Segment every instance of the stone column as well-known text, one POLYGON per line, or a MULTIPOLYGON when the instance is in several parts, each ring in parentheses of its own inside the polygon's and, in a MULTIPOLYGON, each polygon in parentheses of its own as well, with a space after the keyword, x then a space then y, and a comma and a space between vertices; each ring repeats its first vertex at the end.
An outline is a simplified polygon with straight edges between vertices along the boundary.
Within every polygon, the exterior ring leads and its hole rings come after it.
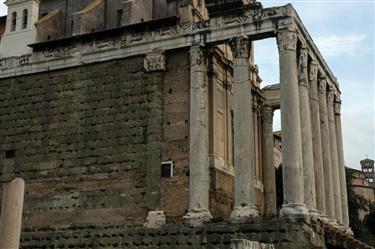
POLYGON ((207 73, 207 66, 203 47, 199 45, 191 46, 190 53, 190 133, 189 160, 190 174, 189 178, 190 182, 190 190, 189 209, 187 214, 184 218, 186 223, 193 226, 198 226, 212 219, 209 209, 209 160, 208 156, 209 150, 209 146, 208 142, 209 138, 208 127, 209 129, 208 118, 209 113, 208 98, 207 73))
POLYGON ((251 83, 249 78, 250 60, 249 62, 250 50, 250 42, 247 37, 240 37, 230 42, 234 58, 234 118, 234 157, 235 179, 235 205, 231 215, 231 222, 245 222, 250 219, 259 215, 256 206, 254 166, 254 150, 253 120, 251 90, 251 83))
POLYGON ((10 182, 6 184, 3 193, 3 197, 0 222, 0 249, 18 249, 20 245, 20 240, 22 221, 22 217, 24 197, 25 183, 23 179, 17 178, 10 182))
POLYGON ((305 215, 308 211, 304 203, 304 185, 302 159, 301 130, 299 103, 298 76, 297 69, 297 56, 296 52, 297 38, 296 32, 289 30, 284 30, 278 33, 278 40, 280 72, 280 84, 281 126, 283 135, 282 140, 283 173, 284 195, 284 204, 279 216, 284 216, 305 215))
POLYGON ((317 65, 313 60, 310 65, 309 77, 310 87, 310 112, 311 118, 312 138, 313 146, 314 168, 315 181, 316 199, 316 203, 318 211, 321 215, 326 215, 325 201, 324 170, 323 166, 322 149, 321 137, 320 122, 319 102, 318 91, 318 80, 317 82, 318 74, 318 70, 317 65))
POLYGON ((334 110, 334 89, 332 85, 329 85, 328 90, 327 101, 327 105, 329 125, 329 132, 331 157, 331 161, 333 186, 333 191, 335 214, 336 221, 342 224, 342 213, 340 185, 339 163, 338 160, 337 145, 336 130, 334 110))
POLYGON ((317 215, 316 204, 315 180, 312 136, 311 120, 310 113, 310 104, 308 87, 309 83, 308 78, 308 52, 307 48, 303 45, 300 50, 299 57, 299 65, 298 63, 299 71, 299 98, 300 114, 302 145, 302 159, 303 163, 304 185, 304 197, 305 203, 308 208, 311 215, 317 215))
POLYGON ((272 107, 267 106, 263 106, 261 115, 263 116, 261 120, 262 124, 262 158, 263 180, 265 196, 265 215, 271 217, 277 215, 276 190, 275 165, 274 164, 274 149, 273 126, 273 111, 272 107))
POLYGON ((343 222, 344 225, 349 228, 349 215, 348 211, 347 188, 345 166, 343 148, 342 130, 341 125, 341 102, 339 92, 335 97, 335 107, 334 105, 335 113, 336 136, 337 140, 337 146, 339 165, 341 199, 342 212, 343 222))
POLYGON ((324 173, 325 201, 326 210, 326 214, 331 220, 335 218, 334 202, 333 193, 332 169, 331 158, 330 141, 327 108, 327 101, 326 94, 327 84, 326 79, 323 73, 320 73, 318 88, 319 94, 319 105, 320 117, 321 127, 320 125, 321 133, 321 137, 322 153, 324 173))
MULTIPOLYGON (((148 84, 149 90, 152 94, 150 94, 150 106, 152 107, 152 111, 148 119, 148 125, 153 129, 147 129, 147 160, 146 183, 146 202, 149 210, 144 227, 149 228, 159 228, 166 224, 166 217, 164 213, 161 209, 161 197, 160 188, 161 174, 160 176, 161 168, 161 147, 159 139, 162 135, 163 131, 163 120, 159 118, 163 115, 162 84, 148 84)), ((145 56, 144 61, 144 67, 147 73, 152 73, 154 77, 162 77, 163 73, 166 69, 166 58, 163 50, 155 50, 145 56)))

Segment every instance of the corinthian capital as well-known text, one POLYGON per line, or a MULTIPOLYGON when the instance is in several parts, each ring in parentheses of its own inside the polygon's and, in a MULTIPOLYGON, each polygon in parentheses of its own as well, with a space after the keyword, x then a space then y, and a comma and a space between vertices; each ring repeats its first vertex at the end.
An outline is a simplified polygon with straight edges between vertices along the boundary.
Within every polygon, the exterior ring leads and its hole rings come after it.
POLYGON ((306 47, 304 46, 303 45, 300 49, 298 64, 298 69, 299 67, 298 73, 299 83, 303 86, 308 86, 308 70, 307 72, 308 66, 308 51, 306 47))
POLYGON ((230 41, 230 45, 234 58, 246 58, 250 56, 250 42, 248 38, 243 36, 241 37, 235 38, 231 40, 230 41))
POLYGON ((203 46, 199 45, 195 45, 190 48, 190 60, 191 66, 197 66, 202 65, 205 59, 204 57, 203 46))
POLYGON ((272 107, 268 106, 263 106, 261 110, 261 119, 262 123, 267 124, 268 124, 272 125, 273 123, 273 119, 274 113, 272 107))
POLYGON ((298 37, 296 32, 295 31, 287 30, 283 30, 277 33, 277 39, 279 51, 292 50, 296 50, 298 37))
POLYGON ((315 61, 311 61, 310 65, 308 66, 310 66, 309 73, 309 78, 310 82, 316 82, 318 77, 318 67, 316 62, 315 61))
POLYGON ((334 96, 335 94, 333 86, 330 84, 328 85, 327 100, 328 104, 333 105, 334 101, 334 96))

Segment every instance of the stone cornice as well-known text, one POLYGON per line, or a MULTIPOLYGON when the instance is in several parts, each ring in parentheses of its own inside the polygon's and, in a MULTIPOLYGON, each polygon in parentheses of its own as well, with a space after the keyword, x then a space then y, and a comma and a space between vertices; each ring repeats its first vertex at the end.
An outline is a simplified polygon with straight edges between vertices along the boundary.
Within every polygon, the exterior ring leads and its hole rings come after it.
POLYGON ((79 66, 86 64, 136 56, 143 56, 150 53, 156 48, 161 48, 166 51, 169 50, 189 47, 195 44, 204 44, 207 46, 221 44, 240 36, 247 36, 250 40, 254 40, 273 37, 282 30, 297 28, 298 36, 308 48, 312 58, 323 68, 330 82, 336 82, 336 78, 332 74, 321 55, 314 44, 293 7, 287 4, 286 6, 253 10, 251 9, 247 10, 241 15, 236 14, 212 18, 206 21, 195 23, 186 23, 165 28, 139 33, 128 31, 119 35, 113 35, 113 37, 101 39, 84 39, 80 36, 74 37, 68 45, 50 49, 47 43, 40 51, 36 51, 32 55, 28 56, 26 62, 23 58, 4 58, 0 60, 0 78, 3 78, 79 66))

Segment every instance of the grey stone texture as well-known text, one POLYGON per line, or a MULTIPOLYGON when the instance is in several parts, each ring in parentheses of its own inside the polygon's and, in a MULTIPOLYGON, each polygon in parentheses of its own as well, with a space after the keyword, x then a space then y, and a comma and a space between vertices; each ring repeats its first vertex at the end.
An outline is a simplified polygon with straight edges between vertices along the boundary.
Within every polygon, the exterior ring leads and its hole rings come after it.
POLYGON ((168 225, 160 229, 147 229, 136 227, 128 227, 120 225, 77 225, 61 227, 24 228, 22 238, 21 249, 31 248, 36 249, 48 248, 55 245, 59 248, 68 248, 75 249, 84 248, 88 249, 95 248, 111 248, 144 249, 157 248, 174 249, 178 248, 193 249, 230 249, 231 239, 244 239, 267 244, 274 244, 276 249, 321 249, 325 248, 322 228, 319 224, 301 220, 296 223, 290 223, 286 220, 239 224, 215 223, 196 228, 189 227, 177 224, 173 225, 168 225))
POLYGON ((278 33, 278 43, 280 66, 280 81, 281 91, 280 95, 281 117, 281 126, 283 133, 283 148, 282 152, 283 162, 283 177, 284 205, 280 212, 280 216, 287 216, 306 215, 308 211, 304 203, 304 183, 302 157, 301 122, 300 116, 297 62, 297 33, 293 30, 283 30, 278 33))
POLYGON ((27 181, 24 212, 24 224, 36 226, 77 223, 93 223, 134 221, 145 220, 148 210, 156 210, 160 205, 160 198, 157 188, 149 187, 159 185, 161 146, 163 127, 163 105, 162 96, 163 72, 154 72, 147 75, 144 69, 143 57, 121 60, 58 71, 0 80, 0 111, 0 141, 2 158, 6 150, 15 150, 15 158, 4 159, 0 161, 1 181, 7 181, 18 175, 27 181))

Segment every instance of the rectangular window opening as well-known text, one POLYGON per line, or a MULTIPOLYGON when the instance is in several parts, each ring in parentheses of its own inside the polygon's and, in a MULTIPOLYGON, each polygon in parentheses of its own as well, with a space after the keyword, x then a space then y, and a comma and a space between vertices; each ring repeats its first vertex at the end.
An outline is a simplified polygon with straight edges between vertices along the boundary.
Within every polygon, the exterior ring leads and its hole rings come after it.
POLYGON ((173 161, 166 161, 161 163, 161 177, 164 178, 172 178, 173 176, 173 161))
POLYGON ((5 157, 6 159, 10 159, 15 158, 16 153, 15 150, 9 150, 5 151, 5 157))

